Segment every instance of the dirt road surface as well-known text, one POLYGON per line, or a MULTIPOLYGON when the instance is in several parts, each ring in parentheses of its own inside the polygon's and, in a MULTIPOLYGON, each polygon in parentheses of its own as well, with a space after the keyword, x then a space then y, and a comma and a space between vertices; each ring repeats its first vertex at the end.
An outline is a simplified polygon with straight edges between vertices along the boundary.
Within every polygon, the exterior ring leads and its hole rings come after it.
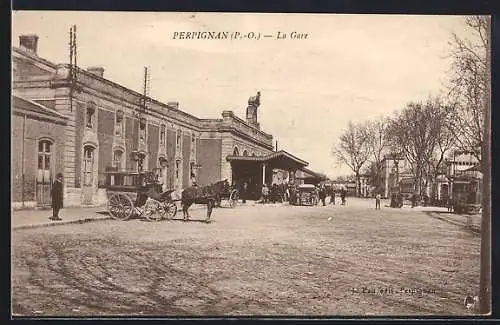
MULTIPOLYGON (((374 210, 371 201, 350 200, 348 206, 300 207, 276 205, 214 209, 213 223, 172 221, 152 222, 133 220, 122 222, 113 220, 36 229, 17 230, 13 232, 12 270, 13 312, 17 315, 47 316, 132 315, 172 316, 305 315, 466 315, 463 300, 468 293, 477 294, 479 282, 480 238, 476 228, 458 217, 439 212, 384 208, 378 211, 374 210)), ((203 220, 206 210, 194 210, 192 219, 203 220)))

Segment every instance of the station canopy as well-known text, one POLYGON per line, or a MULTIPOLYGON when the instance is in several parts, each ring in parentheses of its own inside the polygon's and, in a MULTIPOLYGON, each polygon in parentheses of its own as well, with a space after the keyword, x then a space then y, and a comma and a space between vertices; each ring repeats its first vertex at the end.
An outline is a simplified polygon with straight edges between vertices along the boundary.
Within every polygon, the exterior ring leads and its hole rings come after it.
POLYGON ((265 156, 237 156, 231 155, 226 157, 227 161, 234 163, 247 164, 261 164, 265 163, 268 168, 285 170, 288 171, 292 171, 299 170, 303 168, 308 165, 308 162, 296 157, 289 153, 283 150, 279 150, 281 151, 273 152, 265 156))

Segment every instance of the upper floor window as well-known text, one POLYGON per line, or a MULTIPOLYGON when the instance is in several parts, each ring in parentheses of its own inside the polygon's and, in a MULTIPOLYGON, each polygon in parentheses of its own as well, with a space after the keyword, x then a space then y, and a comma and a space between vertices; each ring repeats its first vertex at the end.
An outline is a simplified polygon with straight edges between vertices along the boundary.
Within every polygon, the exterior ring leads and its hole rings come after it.
POLYGON ((180 160, 176 160, 175 171, 176 179, 179 179, 180 167, 181 160, 180 162, 180 160))
POLYGON ((160 128, 160 145, 164 146, 166 142, 165 139, 166 141, 166 126, 162 124, 160 128))
POLYGON ((115 123, 115 136, 120 137, 122 137, 124 132, 123 133, 124 125, 124 115, 123 111, 119 110, 116 112, 115 123))
POLYGON ((194 162, 190 162, 190 176, 193 177, 195 176, 195 164, 194 162))
POLYGON ((237 147, 235 147, 233 151, 233 156, 239 156, 239 151, 237 147))
POLYGON ((176 140, 176 145, 179 146, 180 146, 181 142, 182 131, 180 130, 177 131, 176 140))
POLYGON ((141 118, 140 121, 139 133, 139 137, 141 141, 146 141, 146 126, 147 122, 145 118, 141 118))
POLYGON ((243 156, 248 156, 248 154, 247 150, 244 150, 243 152, 243 156))
POLYGON ((194 135, 193 135, 191 139, 191 151, 193 155, 196 153, 196 139, 194 135))
POLYGON ((253 151, 252 156, 256 156, 255 151, 254 153, 253 151))
POLYGON ((87 104, 86 115, 86 127, 92 129, 94 128, 95 120, 96 105, 94 102, 90 102, 87 104))

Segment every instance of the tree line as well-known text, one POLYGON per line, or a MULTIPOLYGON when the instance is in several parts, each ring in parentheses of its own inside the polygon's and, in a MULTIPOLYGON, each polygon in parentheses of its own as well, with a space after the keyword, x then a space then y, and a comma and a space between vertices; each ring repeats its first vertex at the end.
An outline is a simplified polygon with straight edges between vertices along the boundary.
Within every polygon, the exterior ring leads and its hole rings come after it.
POLYGON ((332 151, 333 156, 339 164, 345 164, 354 172, 358 195, 360 191, 360 177, 364 174, 370 175, 372 184, 380 184, 383 178, 381 174, 383 157, 388 153, 404 158, 407 162, 414 176, 417 193, 422 194, 429 180, 434 182, 445 166, 445 157, 452 150, 472 153, 478 161, 482 170, 490 167, 483 164, 482 153, 485 145, 483 127, 485 110, 484 103, 490 99, 489 87, 490 69, 488 61, 489 41, 488 16, 473 16, 465 18, 465 25, 472 33, 468 39, 452 33, 449 43, 452 62, 450 71, 452 75, 443 95, 430 97, 424 102, 409 101, 404 108, 391 116, 383 116, 374 120, 359 122, 350 121, 342 133, 332 151))

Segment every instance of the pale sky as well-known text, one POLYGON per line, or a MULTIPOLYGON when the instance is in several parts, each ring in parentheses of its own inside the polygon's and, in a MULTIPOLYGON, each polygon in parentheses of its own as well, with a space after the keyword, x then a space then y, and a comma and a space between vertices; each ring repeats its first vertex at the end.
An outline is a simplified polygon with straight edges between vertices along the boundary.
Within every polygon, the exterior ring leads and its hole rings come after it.
POLYGON ((104 77, 134 90, 142 92, 144 66, 150 67, 152 76, 150 97, 165 102, 173 100, 180 102, 180 109, 201 118, 221 118, 222 110, 233 110, 236 115, 244 119, 248 98, 261 90, 261 104, 258 115, 262 130, 273 135, 279 147, 309 162, 309 168, 333 177, 350 173, 346 166, 338 167, 331 155, 331 149, 350 120, 361 121, 392 113, 404 107, 407 102, 426 99, 430 94, 437 94, 442 89, 451 63, 447 57, 451 32, 465 33, 462 16, 356 15, 318 14, 174 13, 72 12, 18 12, 13 13, 13 45, 18 46, 18 35, 32 33, 39 35, 38 55, 56 63, 67 63, 69 55, 69 30, 71 25, 77 25, 78 65, 83 68, 100 65, 105 68, 104 77), (262 38, 258 40, 185 40, 173 39, 174 32, 190 32, 209 31, 271 34, 296 32, 309 34, 306 39, 290 39, 262 38))

